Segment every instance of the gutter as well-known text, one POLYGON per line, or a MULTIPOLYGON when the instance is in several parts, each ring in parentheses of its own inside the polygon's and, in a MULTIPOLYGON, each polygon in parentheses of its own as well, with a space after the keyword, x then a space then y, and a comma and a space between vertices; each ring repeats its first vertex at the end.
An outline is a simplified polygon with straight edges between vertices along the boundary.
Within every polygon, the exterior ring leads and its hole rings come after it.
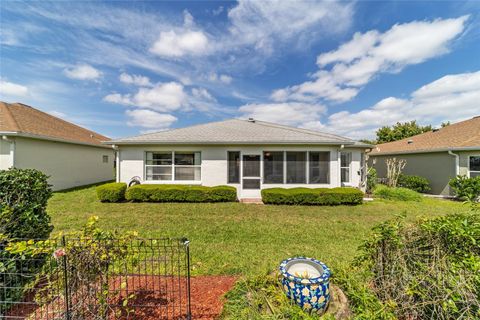
POLYGON ((240 145, 330 145, 335 146, 342 145, 346 145, 349 147, 356 147, 354 142, 349 142, 327 141, 323 142, 301 141, 260 141, 256 142, 244 141, 221 141, 217 142, 205 141, 190 141, 186 142, 180 141, 113 141, 105 141, 101 143, 108 145, 175 145, 240 145))
POLYGON ((452 152, 452 150, 448 150, 448 154, 455 157, 455 175, 458 176, 459 174, 460 169, 459 162, 459 155, 452 152))
POLYGON ((11 131, 13 132, 6 131, 4 132, 0 132, 0 135, 13 136, 42 140, 67 143, 73 144, 90 146, 102 148, 109 148, 109 147, 102 144, 92 143, 82 142, 80 141, 70 140, 58 138, 40 135, 11 131))
POLYGON ((370 152, 369 156, 373 156, 371 157, 378 156, 396 155, 411 154, 432 153, 440 152, 459 151, 475 151, 480 150, 480 145, 478 146, 465 147, 449 148, 429 149, 409 150, 405 151, 387 152, 376 152, 374 153, 370 152))

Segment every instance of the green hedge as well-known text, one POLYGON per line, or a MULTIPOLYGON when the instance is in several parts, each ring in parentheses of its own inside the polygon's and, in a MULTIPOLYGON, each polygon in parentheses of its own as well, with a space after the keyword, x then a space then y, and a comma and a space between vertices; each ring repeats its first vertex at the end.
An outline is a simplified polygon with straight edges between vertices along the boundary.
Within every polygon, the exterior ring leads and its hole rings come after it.
POLYGON ((375 189, 373 193, 374 196, 380 198, 391 200, 410 201, 420 201, 423 199, 422 195, 412 190, 405 188, 398 187, 394 188, 388 187, 384 185, 378 185, 375 189))
POLYGON ((347 204, 354 205, 362 203, 364 194, 360 190, 353 188, 292 188, 288 189, 284 188, 271 188, 261 190, 262 200, 266 204, 302 205, 336 205, 347 204))
POLYGON ((431 190, 430 185, 428 179, 425 178, 420 176, 412 175, 407 175, 401 174, 398 179, 397 186, 405 188, 421 193, 425 193, 431 190))
POLYGON ((127 184, 125 183, 107 183, 96 187, 96 191, 98 199, 102 202, 119 202, 125 200, 125 193, 127 188, 127 184))
POLYGON ((229 186, 218 186, 212 187, 184 185, 155 185, 136 185, 129 188, 126 193, 126 199, 130 201, 143 202, 232 202, 237 201, 237 193, 236 188, 229 186))

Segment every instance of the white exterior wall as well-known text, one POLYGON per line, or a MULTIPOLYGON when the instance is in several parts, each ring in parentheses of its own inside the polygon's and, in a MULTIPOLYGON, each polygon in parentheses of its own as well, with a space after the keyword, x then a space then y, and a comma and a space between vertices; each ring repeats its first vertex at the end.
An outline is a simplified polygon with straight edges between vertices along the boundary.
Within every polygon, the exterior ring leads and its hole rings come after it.
MULTIPOLYGON (((241 184, 227 184, 227 177, 228 168, 227 159, 227 151, 241 151, 241 156, 247 154, 251 155, 256 154, 261 156, 260 170, 263 178, 263 151, 330 151, 330 184, 264 184, 261 180, 261 188, 284 187, 282 188, 305 187, 315 188, 322 187, 332 188, 341 186, 340 179, 339 152, 339 147, 305 146, 280 145, 272 146, 265 145, 253 146, 240 145, 226 146, 168 146, 164 145, 160 146, 151 145, 137 146, 129 146, 121 145, 118 151, 118 160, 117 181, 128 183, 132 177, 136 176, 140 177, 142 183, 158 183, 197 184, 207 186, 229 185, 237 187, 239 198, 252 197, 260 197, 260 191, 250 190, 242 192, 241 188, 241 184), (201 152, 201 181, 192 182, 180 181, 145 181, 145 174, 144 159, 146 151, 180 151, 201 152)), ((351 185, 356 187, 360 186, 361 178, 359 174, 361 154, 365 150, 361 149, 348 149, 342 150, 346 152, 352 152, 351 177, 351 185)), ((242 164, 240 167, 240 178, 242 175, 242 164)))
POLYGON ((32 168, 37 169, 50 176, 49 183, 53 185, 53 190, 59 190, 106 181, 114 180, 114 164, 115 155, 113 149, 107 148, 84 145, 17 137, 10 137, 15 143, 14 166, 17 168, 32 168), (103 155, 108 155, 108 163, 103 163, 103 155))
POLYGON ((13 141, 5 140, 4 141, 0 135, 0 170, 5 170, 13 166, 14 152, 14 145, 13 141))

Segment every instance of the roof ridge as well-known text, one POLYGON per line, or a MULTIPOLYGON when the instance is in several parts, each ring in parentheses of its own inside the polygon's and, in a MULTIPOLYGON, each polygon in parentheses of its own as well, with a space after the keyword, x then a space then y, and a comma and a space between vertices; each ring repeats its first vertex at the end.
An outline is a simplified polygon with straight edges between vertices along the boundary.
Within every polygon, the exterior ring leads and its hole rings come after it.
MULTIPOLYGON (((340 138, 347 141, 353 141, 353 140, 342 136, 333 134, 326 132, 315 131, 313 130, 301 128, 294 127, 270 122, 259 120, 255 120, 255 124, 256 123, 266 126, 281 128, 287 130, 296 131, 316 136, 326 135, 334 137, 340 138)), ((244 120, 240 119, 240 120, 245 121, 250 121, 248 120, 244 120)))
POLYGON ((11 112, 8 106, 8 103, 1 101, 0 102, 3 106, 5 111, 6 117, 10 117, 9 118, 14 125, 14 126, 18 132, 20 129, 20 128, 17 121, 15 119, 11 113, 11 112))
POLYGON ((56 120, 58 120, 72 126, 74 126, 78 128, 87 132, 92 133, 98 136, 99 137, 103 137, 109 139, 111 139, 110 138, 94 131, 83 127, 74 123, 52 115, 48 113, 33 107, 29 105, 18 102, 12 104, 20 105, 21 106, 30 108, 47 116, 56 120))

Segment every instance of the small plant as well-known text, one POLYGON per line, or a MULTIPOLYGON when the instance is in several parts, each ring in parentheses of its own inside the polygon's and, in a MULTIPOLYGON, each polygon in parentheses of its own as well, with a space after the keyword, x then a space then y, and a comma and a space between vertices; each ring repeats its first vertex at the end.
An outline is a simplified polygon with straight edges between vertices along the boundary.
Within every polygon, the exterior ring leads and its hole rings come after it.
POLYGON ((420 193, 425 193, 431 190, 429 182, 426 178, 420 176, 412 175, 407 175, 401 174, 399 177, 398 181, 397 186, 400 187, 406 188, 420 193))
POLYGON ((394 188, 388 187, 384 185, 378 185, 375 189, 373 193, 375 197, 381 198, 389 200, 412 201, 422 201, 422 195, 412 190, 404 188, 394 188))
POLYGON ((367 172, 367 192, 370 193, 374 190, 377 184, 377 178, 378 180, 376 168, 370 167, 367 172))
POLYGON ((456 178, 451 179, 449 183, 450 187, 454 190, 456 196, 460 199, 468 202, 473 203, 477 202, 480 195, 480 176, 474 177, 469 178, 465 176, 458 175, 456 178))
POLYGON ((400 175, 402 171, 406 165, 406 160, 394 158, 389 158, 385 160, 385 161, 387 168, 387 185, 390 187, 396 187, 400 175))

